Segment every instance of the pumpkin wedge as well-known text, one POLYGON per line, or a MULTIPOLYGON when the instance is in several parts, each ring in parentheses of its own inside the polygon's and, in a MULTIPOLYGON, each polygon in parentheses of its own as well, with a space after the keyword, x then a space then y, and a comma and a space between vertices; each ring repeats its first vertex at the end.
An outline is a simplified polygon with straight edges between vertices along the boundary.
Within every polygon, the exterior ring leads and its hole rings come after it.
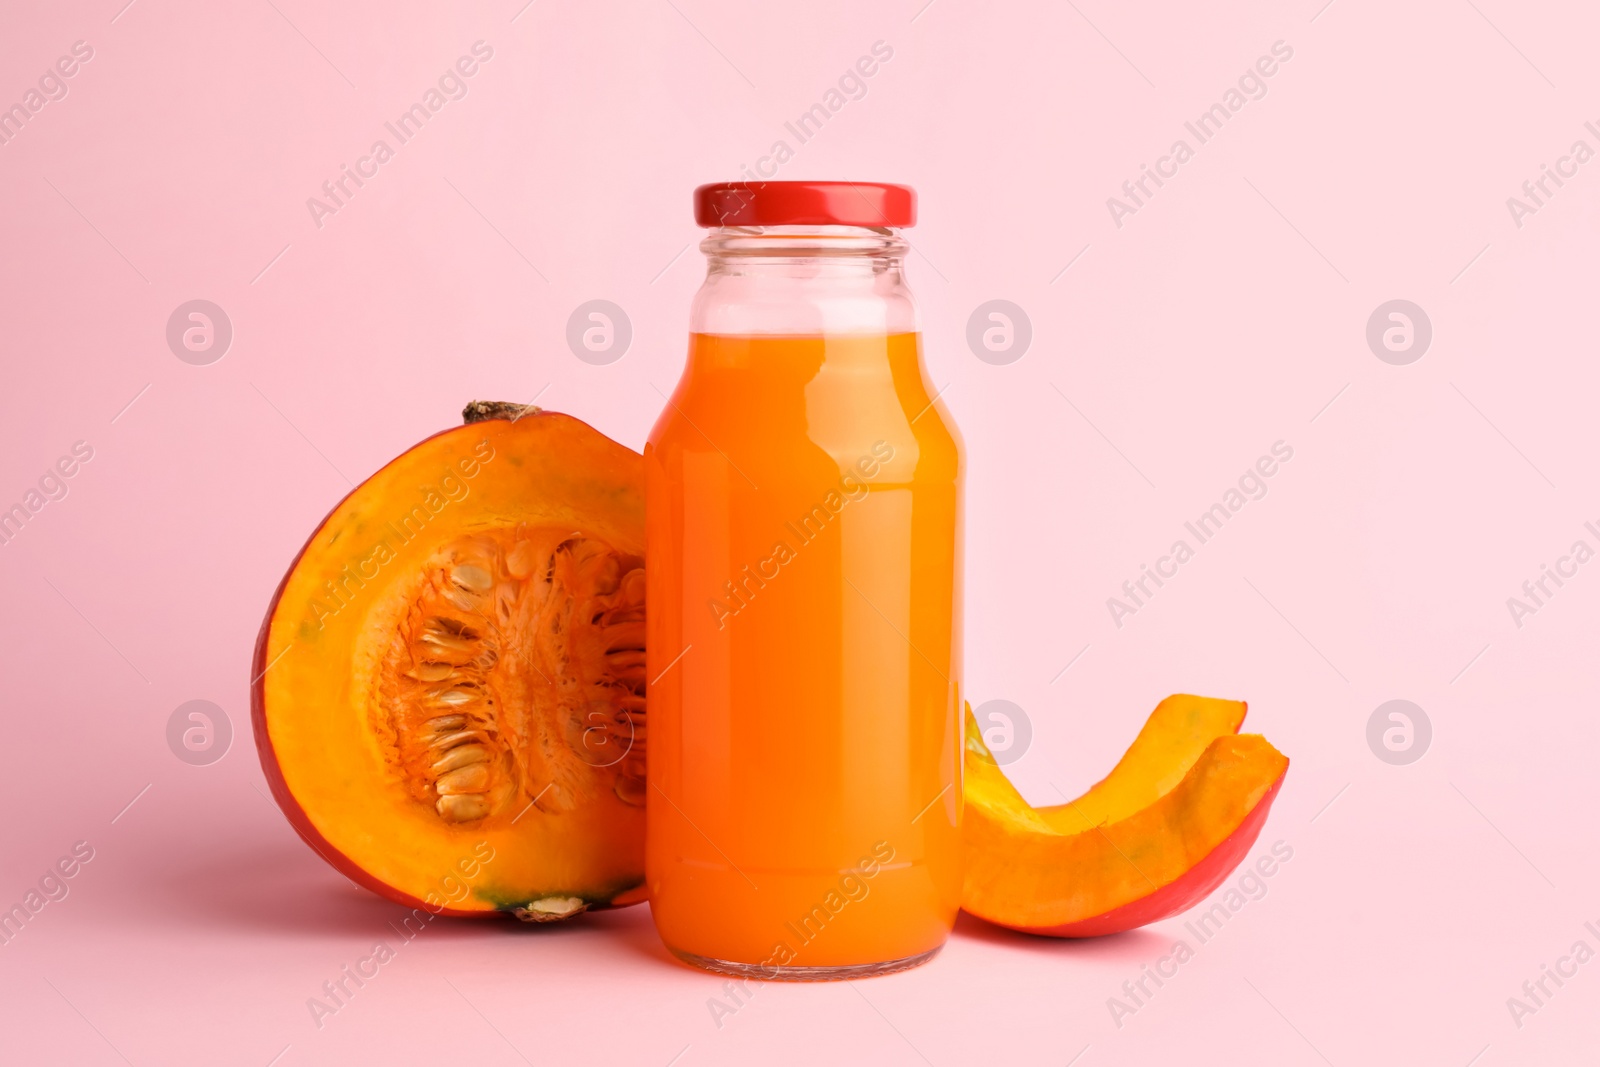
POLYGON ((1176 914, 1204 898, 1237 866, 1257 838, 1290 762, 1259 735, 1235 734, 1246 712, 1243 703, 1180 695, 1163 700, 1113 772, 1075 801, 1036 810, 1016 791, 986 748, 969 707, 966 732, 963 908, 979 918, 1020 931, 1063 937, 1088 937, 1124 931, 1176 914))
POLYGON ((298 832, 322 856, 358 883, 397 901, 438 914, 487 915, 503 912, 542 921, 643 899, 645 687, 642 460, 640 456, 569 416, 511 405, 473 404, 466 424, 420 442, 352 491, 313 533, 276 592, 257 642, 251 707, 258 750, 274 796, 298 832))

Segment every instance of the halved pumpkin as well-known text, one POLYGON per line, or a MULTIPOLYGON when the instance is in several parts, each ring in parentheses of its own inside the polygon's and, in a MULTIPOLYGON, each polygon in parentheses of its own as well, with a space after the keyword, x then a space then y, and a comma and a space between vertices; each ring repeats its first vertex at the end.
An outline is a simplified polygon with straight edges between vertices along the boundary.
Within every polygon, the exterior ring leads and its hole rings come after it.
POLYGON ((1255 841, 1290 762, 1259 735, 1236 735, 1246 710, 1243 703, 1182 695, 1163 700, 1113 772, 1075 801, 1036 810, 1015 790, 987 749, 969 707, 966 733, 963 909, 980 918, 1021 931, 1063 937, 1088 937, 1124 931, 1176 914, 1207 896, 1236 868, 1255 841))
POLYGON ((256 647, 252 705, 257 746, 275 798, 306 842, 358 883, 410 906, 456 915, 510 912, 538 921, 643 899, 644 771, 644 531, 641 457, 574 418, 515 405, 471 405, 467 424, 422 441, 357 487, 333 510, 305 545, 273 599, 256 647))

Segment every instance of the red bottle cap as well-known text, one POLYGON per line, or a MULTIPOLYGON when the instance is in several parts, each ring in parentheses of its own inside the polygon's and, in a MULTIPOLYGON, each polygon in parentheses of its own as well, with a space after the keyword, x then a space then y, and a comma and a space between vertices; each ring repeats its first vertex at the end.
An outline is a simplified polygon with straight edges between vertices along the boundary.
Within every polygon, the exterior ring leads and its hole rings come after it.
POLYGON ((791 225, 842 225, 878 228, 896 228, 914 225, 916 214, 916 194, 910 186, 883 183, 816 181, 772 181, 756 183, 733 182, 702 185, 694 191, 695 222, 704 227, 732 226, 755 227, 791 225))

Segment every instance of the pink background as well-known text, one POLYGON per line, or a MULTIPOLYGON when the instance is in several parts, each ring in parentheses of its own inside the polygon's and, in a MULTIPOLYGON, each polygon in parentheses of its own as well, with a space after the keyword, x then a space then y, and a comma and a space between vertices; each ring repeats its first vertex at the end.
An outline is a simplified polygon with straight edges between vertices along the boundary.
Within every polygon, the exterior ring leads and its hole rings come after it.
POLYGON ((637 0, 619 3, 312 4, 302 0, 9 5, 0 39, 0 105, 15 103, 79 39, 95 54, 0 153, 0 303, 6 359, 0 504, 16 503, 80 439, 95 455, 0 553, 6 732, 0 902, 8 907, 80 839, 96 856, 0 955, 0 1059, 14 1063, 677 1062, 1074 1063, 1573 1063, 1600 1038, 1600 962, 1590 962, 1519 1028, 1505 1002, 1600 921, 1594 649, 1600 565, 1588 565, 1518 629, 1505 603, 1600 518, 1593 440, 1595 248, 1600 162, 1589 163, 1519 228, 1505 202, 1600 120, 1592 11, 1501 0, 1196 5, 887 3, 637 0), (478 397, 538 399, 638 448, 682 363, 687 306, 701 270, 687 194, 697 182, 735 178, 879 39, 895 54, 777 176, 903 180, 922 195, 910 272, 924 312, 928 369, 965 436, 970 458, 967 681, 973 700, 1011 699, 1031 716, 1034 738, 1013 776, 1040 803, 1080 791, 1111 765, 1157 698, 1176 690, 1249 698, 1250 721, 1295 761, 1256 853, 1282 839, 1294 858, 1136 1014, 1114 1023, 1106 1002, 1186 934, 1181 921, 1090 944, 1031 940, 964 920, 941 958, 914 973, 848 986, 768 986, 719 1029, 706 1006, 723 983, 670 962, 640 908, 555 930, 435 923, 319 1031, 305 1001, 390 931, 400 909, 352 887, 301 844, 269 800, 248 733, 249 650, 273 586, 310 529, 347 488, 478 397), (1115 627, 1104 603, 1280 439, 1295 457, 1142 611, 1115 627), (495 50, 467 87, 320 229, 304 205, 479 39, 495 50), (1294 58, 1136 214, 1114 225, 1105 203, 1281 39, 1294 58), (1421 304, 1434 324, 1432 348, 1408 367, 1381 363, 1363 336, 1372 309, 1396 297, 1421 304), (619 362, 592 367, 566 349, 567 316, 594 297, 625 307, 635 338, 619 362), (222 705, 236 734, 221 762, 190 767, 167 750, 168 715, 193 698, 222 705), (189 366, 166 347, 167 316, 195 297, 223 306, 235 330, 225 359, 189 366), (972 309, 1000 297, 1031 317, 1033 347, 1006 367, 980 362, 963 340, 972 309), (1425 708, 1435 736, 1420 762, 1391 767, 1367 748, 1367 717, 1396 697, 1425 708))

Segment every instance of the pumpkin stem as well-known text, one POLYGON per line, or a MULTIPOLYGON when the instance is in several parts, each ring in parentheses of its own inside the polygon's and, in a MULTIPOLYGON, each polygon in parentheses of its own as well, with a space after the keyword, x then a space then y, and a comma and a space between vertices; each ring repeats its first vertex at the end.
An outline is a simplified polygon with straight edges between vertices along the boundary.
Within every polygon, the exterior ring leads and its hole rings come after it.
POLYGON ((483 421, 502 419, 514 422, 527 415, 540 413, 542 409, 536 406, 500 401, 474 401, 467 403, 462 413, 464 424, 471 424, 483 421))

